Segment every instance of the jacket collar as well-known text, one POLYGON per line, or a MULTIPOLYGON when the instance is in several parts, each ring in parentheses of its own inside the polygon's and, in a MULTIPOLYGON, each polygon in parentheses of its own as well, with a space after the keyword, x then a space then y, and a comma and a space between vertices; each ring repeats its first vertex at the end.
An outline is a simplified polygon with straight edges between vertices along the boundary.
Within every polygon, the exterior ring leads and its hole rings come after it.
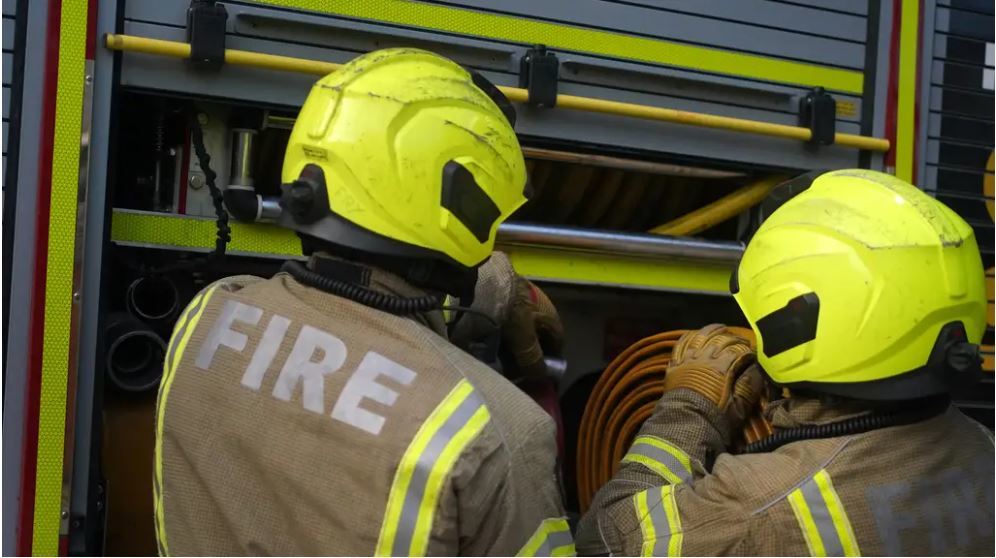
POLYGON ((768 403, 764 413, 776 429, 785 429, 808 425, 818 425, 831 423, 872 413, 873 409, 855 402, 845 401, 833 405, 829 405, 816 398, 800 397, 790 397, 768 403))
MULTIPOLYGON (((346 260, 324 253, 317 253, 310 258, 307 264, 308 269, 314 269, 318 258, 322 258, 343 264, 356 271, 360 279, 358 284, 373 291, 398 297, 411 298, 427 295, 429 291, 419 288, 406 281, 397 275, 377 267, 346 260)), ((301 284, 288 274, 280 273, 279 275, 288 289, 296 296, 308 304, 320 309, 329 307, 337 296, 318 289, 301 284)), ((441 309, 406 317, 428 328, 447 340, 447 328, 441 309)))

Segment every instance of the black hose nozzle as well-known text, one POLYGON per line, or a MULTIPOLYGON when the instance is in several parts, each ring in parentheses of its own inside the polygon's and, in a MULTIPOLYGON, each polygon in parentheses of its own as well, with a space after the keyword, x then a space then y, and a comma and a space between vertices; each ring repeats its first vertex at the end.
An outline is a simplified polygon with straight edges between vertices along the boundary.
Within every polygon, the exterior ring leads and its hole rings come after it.
POLYGON ((168 277, 161 275, 146 275, 138 278, 129 285, 126 295, 126 305, 129 313, 139 320, 155 327, 170 323, 179 311, 180 294, 176 284, 168 277))
POLYGON ((157 388, 161 379, 167 346, 162 337, 149 327, 128 313, 118 312, 108 316, 106 331, 106 359, 105 368, 108 379, 116 388, 129 392, 140 392, 149 391, 157 388))

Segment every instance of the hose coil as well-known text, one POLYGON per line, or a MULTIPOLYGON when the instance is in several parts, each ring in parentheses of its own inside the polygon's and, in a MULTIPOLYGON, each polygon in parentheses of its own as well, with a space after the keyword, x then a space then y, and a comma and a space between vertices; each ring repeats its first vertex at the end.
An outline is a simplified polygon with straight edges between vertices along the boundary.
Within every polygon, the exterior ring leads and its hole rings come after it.
MULTIPOLYGON (((674 330, 647 337, 631 345, 614 359, 600 376, 586 404, 578 435, 577 482, 579 503, 582 512, 588 509, 598 489, 611 479, 641 426, 651 415, 657 402, 664 393, 664 377, 670 362, 672 348, 687 330, 674 330)), ((743 437, 749 443, 771 434, 770 426, 758 412, 754 412, 744 426, 743 437)), ((744 337, 753 340, 753 332, 743 328, 729 328, 744 337)))

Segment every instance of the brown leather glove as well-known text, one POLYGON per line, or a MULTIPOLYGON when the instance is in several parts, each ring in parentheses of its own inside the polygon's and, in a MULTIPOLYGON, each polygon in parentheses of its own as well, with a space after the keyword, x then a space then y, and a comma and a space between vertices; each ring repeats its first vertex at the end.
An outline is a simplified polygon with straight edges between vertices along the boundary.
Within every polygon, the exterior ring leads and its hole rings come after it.
MULTIPOLYGON (((538 379, 543 377, 546 371, 544 356, 562 356, 564 335, 562 324, 554 306, 540 289, 515 272, 509 259, 504 253, 495 251, 488 261, 480 267, 473 305, 474 309, 491 317, 499 326, 502 352, 507 376, 513 379, 538 379)), ((488 330, 487 324, 472 314, 461 319, 451 333, 451 338, 458 346, 488 330)))
POLYGON ((746 418, 756 408, 764 387, 764 378, 755 364, 756 356, 748 340, 733 333, 723 325, 713 324, 696 331, 688 332, 679 339, 672 352, 671 361, 664 380, 666 391, 684 388, 697 392, 716 405, 728 419, 730 427, 735 430, 741 428, 746 418))
POLYGON ((564 336, 563 325, 555 308, 547 296, 535 285, 526 279, 516 275, 513 298, 508 315, 501 328, 503 349, 513 362, 516 369, 523 378, 536 379, 543 377, 546 371, 544 356, 562 356, 564 336))

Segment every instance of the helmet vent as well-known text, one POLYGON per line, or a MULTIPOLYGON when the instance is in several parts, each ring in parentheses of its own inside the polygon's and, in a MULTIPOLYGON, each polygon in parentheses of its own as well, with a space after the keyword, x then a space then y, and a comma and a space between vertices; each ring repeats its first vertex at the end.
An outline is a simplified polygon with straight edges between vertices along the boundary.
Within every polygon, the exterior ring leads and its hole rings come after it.
POLYGON ((451 213, 482 243, 488 240, 492 228, 501 213, 497 206, 480 186, 470 171, 460 164, 454 161, 449 161, 443 168, 441 205, 451 213))
POLYGON ((819 312, 819 299, 815 292, 810 292, 789 300, 785 306, 759 319, 756 324, 760 336, 764 354, 770 358, 815 339, 819 312))

